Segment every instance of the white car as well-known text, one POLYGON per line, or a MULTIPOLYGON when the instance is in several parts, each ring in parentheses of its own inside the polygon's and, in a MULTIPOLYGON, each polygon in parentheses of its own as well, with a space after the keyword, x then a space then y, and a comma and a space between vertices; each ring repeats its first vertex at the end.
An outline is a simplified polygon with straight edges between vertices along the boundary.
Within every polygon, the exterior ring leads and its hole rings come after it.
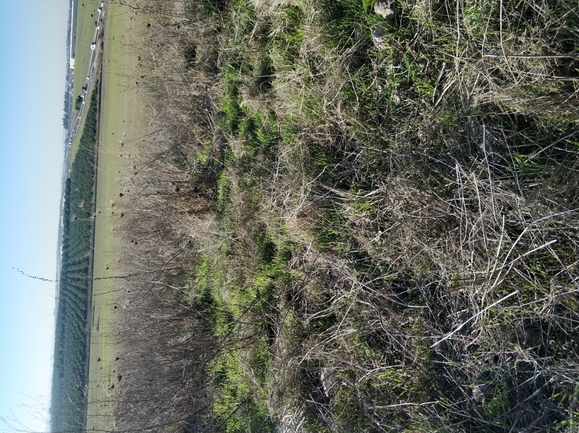
POLYGON ((91 50, 95 50, 96 46, 96 42, 92 42, 94 43, 91 43, 91 50))

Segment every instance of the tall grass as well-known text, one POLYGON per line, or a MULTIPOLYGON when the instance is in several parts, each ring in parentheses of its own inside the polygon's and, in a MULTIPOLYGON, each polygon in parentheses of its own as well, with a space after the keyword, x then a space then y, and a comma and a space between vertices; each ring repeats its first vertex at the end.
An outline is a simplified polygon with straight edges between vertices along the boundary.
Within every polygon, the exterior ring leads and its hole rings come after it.
MULTIPOLYGON (((385 25, 367 0, 234 0, 222 3, 219 18, 217 65, 219 70, 210 92, 214 110, 211 128, 203 132, 214 141, 202 151, 188 151, 189 167, 202 167, 215 157, 213 223, 220 228, 210 235, 201 230, 195 235, 202 240, 195 280, 186 299, 203 314, 218 349, 208 369, 212 392, 213 425, 216 430, 237 431, 572 432, 577 430, 578 354, 579 145, 577 85, 579 64, 577 55, 579 10, 573 1, 470 1, 398 0, 395 20, 385 25), (384 30, 379 48, 371 36, 378 25, 384 30)), ((216 44, 206 39, 200 51, 216 44)), ((204 65, 188 65, 191 74, 204 65)))
MULTIPOLYGON (((238 0, 234 9, 235 29, 223 35, 223 63, 238 65, 235 80, 244 114, 227 117, 246 126, 230 133, 231 146, 248 148, 231 161, 232 177, 251 178, 250 187, 241 187, 227 207, 235 226, 234 255, 227 259, 230 277, 248 283, 259 270, 251 224, 263 225, 275 248, 291 244, 290 260, 283 262, 284 273, 293 275, 289 280, 270 275, 273 293, 269 312, 251 310, 248 314, 270 323, 268 405, 283 431, 301 417, 301 428, 310 431, 503 431, 573 431, 575 424, 577 353, 577 156, 577 7, 570 2, 546 3, 400 1, 396 19, 383 36, 385 48, 374 47, 370 33, 382 21, 372 10, 373 3, 352 0, 322 1, 253 2, 238 0), (256 136, 247 133, 251 119, 271 114, 277 125, 268 159, 250 151, 256 136), (259 58, 269 65, 266 91, 252 91, 263 74, 259 58), (250 210, 244 197, 249 194, 258 200, 250 210), (244 269, 242 277, 233 262, 244 269)), ((223 302, 239 302, 230 292, 223 302)), ((233 81, 224 75, 227 90, 233 81)))

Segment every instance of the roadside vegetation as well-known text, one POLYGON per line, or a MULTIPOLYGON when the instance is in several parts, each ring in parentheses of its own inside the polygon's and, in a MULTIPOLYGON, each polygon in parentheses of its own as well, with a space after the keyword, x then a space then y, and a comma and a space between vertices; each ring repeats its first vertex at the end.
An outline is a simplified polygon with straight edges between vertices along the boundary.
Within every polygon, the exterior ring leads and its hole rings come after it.
POLYGON ((92 271, 91 266, 91 249, 93 220, 92 209, 95 172, 95 158, 96 132, 98 112, 97 101, 98 85, 92 94, 84 128, 76 157, 71 167, 70 176, 66 181, 64 196, 63 225, 60 278, 56 314, 56 330, 53 375, 51 397, 51 431, 61 432, 84 428, 86 421, 86 396, 85 389, 87 370, 87 321, 92 271))
POLYGON ((138 80, 150 90, 151 131, 124 182, 132 190, 131 209, 119 217, 119 229, 126 241, 119 267, 130 277, 118 281, 123 303, 114 334, 121 349, 115 419, 118 431, 313 432, 574 432, 578 428, 579 366, 579 223, 579 98, 579 11, 574 1, 471 2, 400 0, 394 4, 392 18, 379 16, 372 0, 194 0, 179 2, 134 2, 129 6, 148 24, 140 60, 150 73, 138 80))

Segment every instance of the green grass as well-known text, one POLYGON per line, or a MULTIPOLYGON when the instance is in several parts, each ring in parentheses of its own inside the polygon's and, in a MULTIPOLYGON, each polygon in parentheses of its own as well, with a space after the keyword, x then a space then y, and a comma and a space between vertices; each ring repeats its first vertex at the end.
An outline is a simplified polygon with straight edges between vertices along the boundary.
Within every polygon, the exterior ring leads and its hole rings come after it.
MULTIPOLYGON (((484 335, 475 345, 486 354, 497 354, 514 344, 506 328, 527 332, 526 318, 536 316, 532 310, 516 311, 516 305, 544 295, 542 303, 555 301, 546 289, 558 280, 562 290, 572 290, 564 269, 573 263, 576 232, 554 215, 574 209, 556 190, 574 188, 577 149, 568 139, 576 136, 576 102, 565 82, 535 79, 535 74, 558 75, 560 70, 576 78, 576 60, 497 58, 491 55, 504 49, 510 54, 571 52, 577 39, 568 32, 576 19, 567 6, 534 12, 528 4, 522 13, 505 4, 501 23, 497 6, 489 2, 468 6, 458 13, 429 2, 400 1, 395 21, 383 37, 384 48, 375 48, 370 35, 382 20, 373 11, 373 2, 295 2, 275 8, 254 8, 247 2, 236 2, 232 9, 232 24, 224 39, 224 126, 234 147, 226 178, 240 186, 219 213, 228 216, 229 247, 222 263, 243 263, 243 275, 230 274, 235 281, 220 302, 233 318, 251 316, 253 325, 237 325, 234 331, 244 335, 260 320, 271 320, 269 311, 257 308, 263 288, 271 284, 275 309, 293 313, 303 321, 301 346, 302 384, 276 406, 282 413, 297 402, 311 430, 372 430, 375 423, 388 422, 391 428, 425 428, 429 431, 461 431, 457 424, 461 418, 472 432, 558 422, 563 430, 572 409, 559 396, 568 392, 554 382, 567 357, 553 352, 555 368, 534 379, 524 372, 510 374, 518 357, 496 361, 495 369, 485 370, 489 360, 473 348, 462 348, 452 336, 484 335), (278 257, 281 238, 290 239, 289 257, 307 262, 302 252, 315 250, 321 264, 307 272, 278 257), (319 373, 328 368, 341 378, 330 393, 320 391, 319 373), (477 307, 462 297, 463 289, 482 294, 478 301, 487 306, 478 320, 477 307), (269 227, 267 237, 245 228, 249 217, 269 227), (239 195, 250 194, 268 214, 251 211, 239 195), (536 422, 521 402, 547 406, 536 422), (460 399, 478 382, 484 395, 466 403, 460 399), (533 216, 518 213, 512 200, 533 212, 533 216), (438 299, 452 299, 454 307, 444 307, 438 299), (266 74, 267 86, 262 90, 258 81, 266 74), (256 254, 266 265, 250 260, 256 254), (457 282, 444 286, 452 274, 457 282), (566 24, 555 31, 557 19, 566 24), (518 35, 533 32, 531 40, 518 35), (561 246, 555 252, 548 240, 561 246), (304 200, 304 184, 311 188, 304 200), (440 419, 432 423, 433 410, 440 419), (460 352, 462 361, 451 361, 460 352)), ((545 365, 546 349, 539 349, 533 361, 545 365)), ((551 316, 551 326, 572 326, 563 324, 551 316)), ((556 345, 572 344, 564 337, 556 345)))

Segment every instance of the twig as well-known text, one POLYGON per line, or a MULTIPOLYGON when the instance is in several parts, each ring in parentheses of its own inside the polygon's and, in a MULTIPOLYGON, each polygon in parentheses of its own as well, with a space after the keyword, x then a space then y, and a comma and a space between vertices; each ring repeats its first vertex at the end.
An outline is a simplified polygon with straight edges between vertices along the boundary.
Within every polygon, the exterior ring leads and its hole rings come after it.
POLYGON ((389 405, 373 406, 365 406, 366 411, 367 410, 386 409, 394 409, 402 407, 415 406, 423 406, 436 404, 439 402, 437 401, 428 401, 430 402, 416 403, 411 403, 413 402, 406 403, 402 403, 389 405))
POLYGON ((467 324, 493 307, 504 301, 509 298, 519 293, 519 290, 515 290, 515 291, 509 294, 490 305, 485 308, 465 321, 461 324, 453 331, 447 334, 447 335, 430 346, 432 348, 449 338, 461 329, 467 324))
POLYGON ((521 55, 509 54, 503 53, 505 54, 485 54, 484 57, 491 58, 510 58, 533 59, 553 59, 574 58, 579 58, 579 54, 552 55, 521 55))

